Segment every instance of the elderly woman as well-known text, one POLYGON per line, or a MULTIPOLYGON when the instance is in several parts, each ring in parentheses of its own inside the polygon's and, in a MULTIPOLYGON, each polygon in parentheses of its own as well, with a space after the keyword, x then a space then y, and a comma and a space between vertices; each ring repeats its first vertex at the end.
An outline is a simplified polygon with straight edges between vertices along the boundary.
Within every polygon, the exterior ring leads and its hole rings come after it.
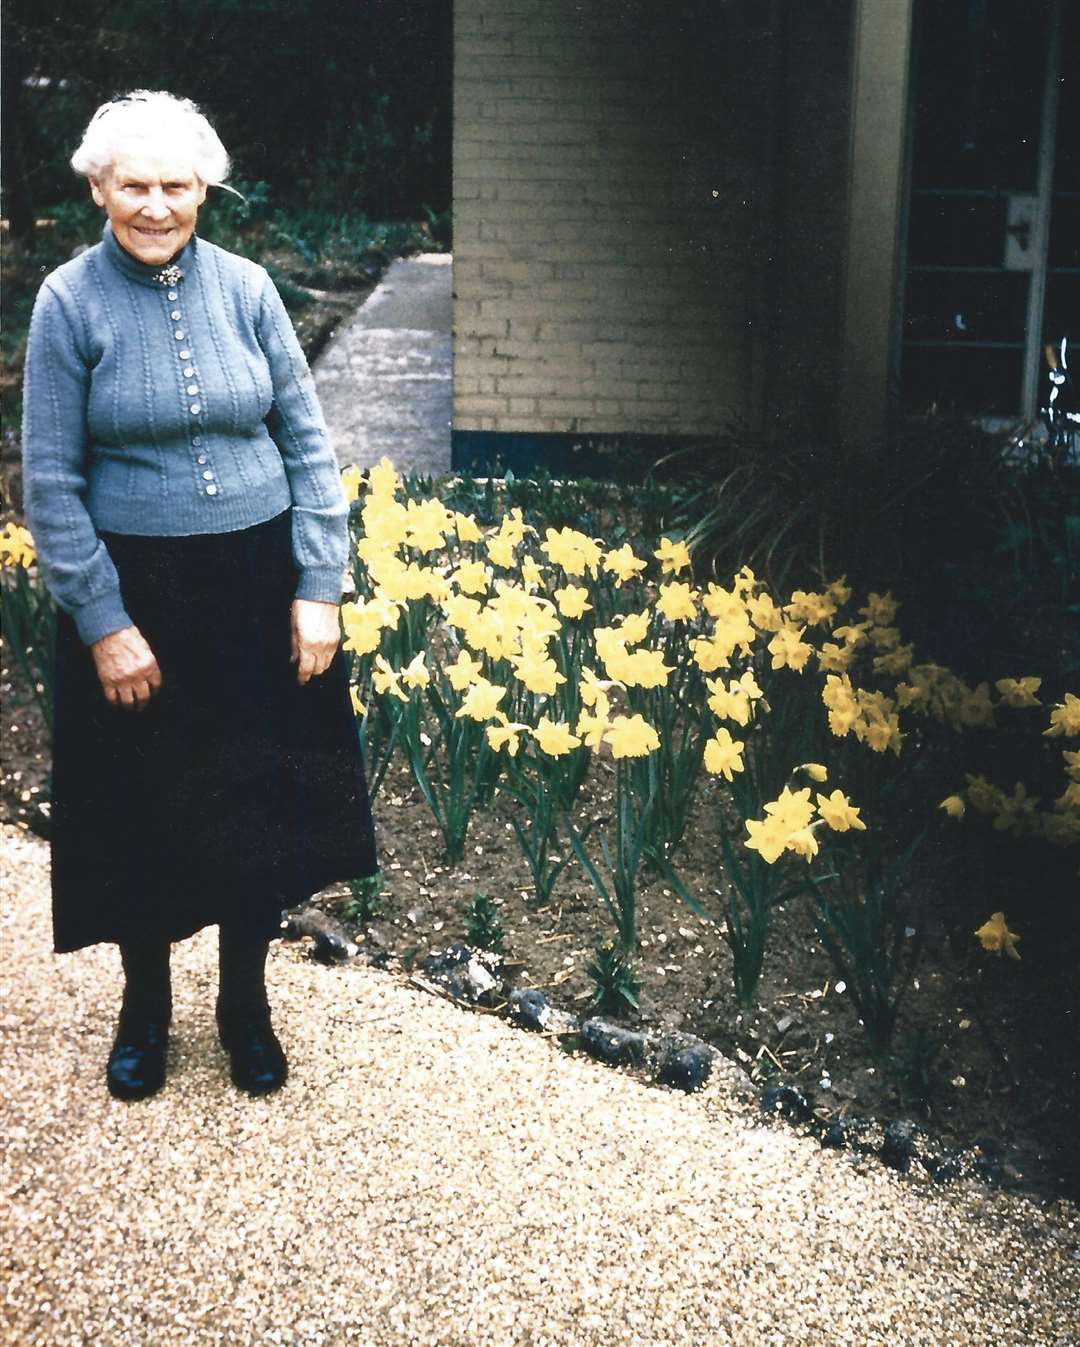
POLYGON ((347 557, 347 501, 307 365, 276 288, 263 267, 203 240, 194 231, 209 185, 223 185, 230 162, 216 133, 192 102, 141 90, 97 109, 71 162, 106 215, 101 241, 47 276, 36 299, 27 346, 23 450, 26 509, 43 573, 58 605, 52 832, 53 935, 57 954, 105 941, 119 944, 126 985, 105 1077, 113 1095, 130 1099, 150 1095, 162 1085, 171 1010, 170 946, 207 925, 219 925, 220 979, 215 1015, 236 1086, 255 1095, 282 1085, 288 1064, 271 1022, 263 974, 269 941, 281 933, 281 911, 333 880, 371 875, 376 867, 373 827, 339 638, 339 606, 347 557))

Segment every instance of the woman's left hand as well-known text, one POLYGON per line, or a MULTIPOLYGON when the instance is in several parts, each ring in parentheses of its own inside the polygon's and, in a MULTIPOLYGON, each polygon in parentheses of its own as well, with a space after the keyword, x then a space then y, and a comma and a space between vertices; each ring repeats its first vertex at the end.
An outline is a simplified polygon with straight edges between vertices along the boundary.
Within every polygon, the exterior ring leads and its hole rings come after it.
POLYGON ((293 600, 291 612, 291 662, 298 665, 298 682, 305 685, 312 676, 324 673, 330 664, 340 640, 339 608, 337 604, 297 598, 293 600))

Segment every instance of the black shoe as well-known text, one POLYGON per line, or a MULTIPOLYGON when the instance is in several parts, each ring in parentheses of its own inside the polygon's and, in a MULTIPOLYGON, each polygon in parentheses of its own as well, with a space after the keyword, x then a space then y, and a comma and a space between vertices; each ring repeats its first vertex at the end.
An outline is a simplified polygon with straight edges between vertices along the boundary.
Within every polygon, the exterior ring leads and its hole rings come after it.
POLYGON ((158 1091, 164 1083, 169 1017, 161 1011, 131 1010, 125 1008, 121 1011, 116 1035, 108 1060, 106 1075, 109 1092, 115 1097, 130 1100, 146 1097, 158 1091))
POLYGON ((234 1018, 219 1011, 217 1017, 220 1039, 230 1057, 232 1082, 242 1091, 255 1096, 267 1094, 279 1088, 286 1081, 288 1068, 286 1057, 273 1029, 268 1011, 234 1018))

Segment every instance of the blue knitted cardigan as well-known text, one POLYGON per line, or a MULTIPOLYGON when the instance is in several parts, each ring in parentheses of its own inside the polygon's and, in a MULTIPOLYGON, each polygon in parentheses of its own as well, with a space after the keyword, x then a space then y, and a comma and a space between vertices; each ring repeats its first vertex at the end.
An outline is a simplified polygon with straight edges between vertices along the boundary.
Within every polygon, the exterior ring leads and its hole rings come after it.
POLYGON ((236 531, 269 520, 292 505, 292 546, 300 576, 296 597, 339 602, 348 550, 347 500, 308 366, 280 296, 264 268, 194 236, 174 260, 184 275, 170 286, 154 278, 160 269, 141 263, 119 246, 107 222, 100 242, 52 272, 40 286, 29 329, 24 380, 23 462, 25 507, 43 575, 60 608, 71 614, 85 645, 129 625, 114 565, 97 531, 146 535, 187 535, 236 531))

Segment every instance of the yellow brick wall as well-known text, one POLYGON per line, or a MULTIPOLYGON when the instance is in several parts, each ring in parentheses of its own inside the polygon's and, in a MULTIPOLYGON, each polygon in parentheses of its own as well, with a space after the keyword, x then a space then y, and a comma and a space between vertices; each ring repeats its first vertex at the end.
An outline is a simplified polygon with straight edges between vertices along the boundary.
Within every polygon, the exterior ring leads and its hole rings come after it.
POLYGON ((607 433, 708 434, 737 421, 760 427, 770 262, 773 254, 777 53, 761 18, 768 5, 704 0, 587 0, 456 0, 454 50, 454 430, 607 433))

